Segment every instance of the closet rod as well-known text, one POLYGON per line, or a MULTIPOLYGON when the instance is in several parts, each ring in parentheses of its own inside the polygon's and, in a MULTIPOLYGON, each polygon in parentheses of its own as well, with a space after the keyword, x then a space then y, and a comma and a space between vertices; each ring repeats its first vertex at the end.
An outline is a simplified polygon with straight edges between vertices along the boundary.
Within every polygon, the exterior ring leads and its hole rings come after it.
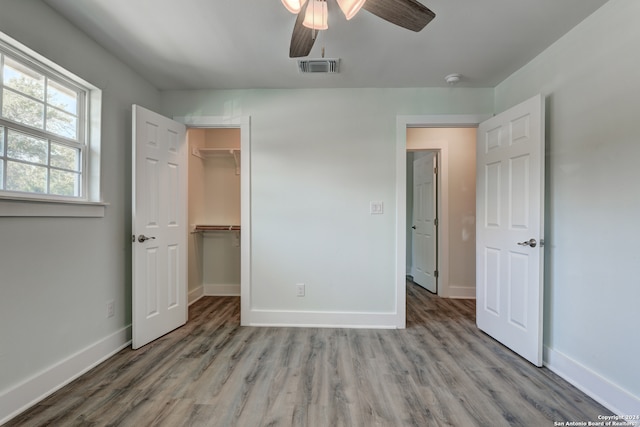
POLYGON ((195 225, 193 232, 194 233, 210 231, 240 231, 241 229, 240 225, 195 225))

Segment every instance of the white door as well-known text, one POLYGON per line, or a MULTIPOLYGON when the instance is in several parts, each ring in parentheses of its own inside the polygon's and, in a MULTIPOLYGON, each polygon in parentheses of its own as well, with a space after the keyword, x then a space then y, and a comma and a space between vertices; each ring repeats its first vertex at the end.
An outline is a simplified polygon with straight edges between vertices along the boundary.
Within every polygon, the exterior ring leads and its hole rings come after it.
POLYGON ((412 249, 412 271, 413 281, 433 293, 437 293, 436 266, 436 184, 435 172, 436 164, 436 156, 434 152, 429 152, 413 161, 413 192, 414 196, 412 249))
POLYGON ((133 105, 133 152, 132 167, 133 193, 132 208, 133 250, 133 292, 132 299, 133 349, 138 348, 186 323, 187 317, 187 165, 186 129, 184 125, 138 106, 133 105))
POLYGON ((539 95, 480 124, 477 139, 477 202, 476 261, 477 323, 478 327, 537 366, 542 366, 543 251, 544 173, 544 99, 539 95))

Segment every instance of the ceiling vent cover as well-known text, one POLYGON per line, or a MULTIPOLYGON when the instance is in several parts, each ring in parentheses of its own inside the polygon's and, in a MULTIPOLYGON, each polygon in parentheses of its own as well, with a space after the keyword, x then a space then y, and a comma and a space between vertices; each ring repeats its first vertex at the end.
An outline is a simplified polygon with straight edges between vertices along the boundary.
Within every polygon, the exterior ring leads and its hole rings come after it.
POLYGON ((298 68, 301 73, 338 73, 339 69, 340 59, 305 59, 303 60, 298 60, 298 68))

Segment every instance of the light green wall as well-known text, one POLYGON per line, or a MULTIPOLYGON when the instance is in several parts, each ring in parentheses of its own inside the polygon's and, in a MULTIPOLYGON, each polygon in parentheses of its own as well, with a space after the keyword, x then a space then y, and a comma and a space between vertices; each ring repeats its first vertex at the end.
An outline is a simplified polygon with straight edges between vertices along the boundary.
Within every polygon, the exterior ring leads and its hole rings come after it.
POLYGON ((358 313, 389 313, 395 311, 395 129, 397 115, 491 113, 493 109, 493 89, 444 88, 440 89, 344 89, 201 91, 171 91, 162 93, 162 110, 167 116, 251 116, 252 290, 252 308, 265 310, 358 313), (370 201, 384 201, 384 215, 369 215, 370 201), (306 298, 296 297, 293 286, 297 283, 306 283, 306 298))
POLYGON ((638 245, 640 234, 640 169, 637 164, 640 157, 640 53, 640 3, 636 0, 611 0, 597 12, 523 68, 495 88, 496 111, 501 111, 537 93, 547 96, 546 217, 546 259, 545 344, 636 396, 640 396, 640 334, 638 330, 638 304, 640 300, 640 252, 638 245))
POLYGON ((154 88, 40 1, 2 0, 0 7, 0 30, 103 90, 102 121, 102 187, 104 199, 109 204, 104 218, 0 218, 0 393, 48 368, 96 342, 131 325, 131 242, 130 162, 131 104, 138 103, 153 109, 158 109, 159 94, 154 88), (109 299, 115 301, 115 317, 106 319, 106 303, 109 299))

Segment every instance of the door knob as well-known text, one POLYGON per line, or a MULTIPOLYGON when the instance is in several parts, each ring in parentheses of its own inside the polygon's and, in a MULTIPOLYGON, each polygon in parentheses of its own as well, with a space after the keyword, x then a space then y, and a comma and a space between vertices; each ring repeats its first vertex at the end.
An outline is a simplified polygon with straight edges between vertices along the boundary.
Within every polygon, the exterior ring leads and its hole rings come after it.
POLYGON ((529 246, 533 248, 536 247, 537 243, 537 241, 533 238, 530 239, 530 240, 522 242, 518 242, 517 244, 521 246, 529 246))
POLYGON ((417 228, 414 224, 411 228, 415 230, 416 228, 417 230, 417 228))
POLYGON ((144 235, 140 235, 138 238, 138 242, 142 243, 148 240, 156 239, 156 237, 148 237, 144 235))

